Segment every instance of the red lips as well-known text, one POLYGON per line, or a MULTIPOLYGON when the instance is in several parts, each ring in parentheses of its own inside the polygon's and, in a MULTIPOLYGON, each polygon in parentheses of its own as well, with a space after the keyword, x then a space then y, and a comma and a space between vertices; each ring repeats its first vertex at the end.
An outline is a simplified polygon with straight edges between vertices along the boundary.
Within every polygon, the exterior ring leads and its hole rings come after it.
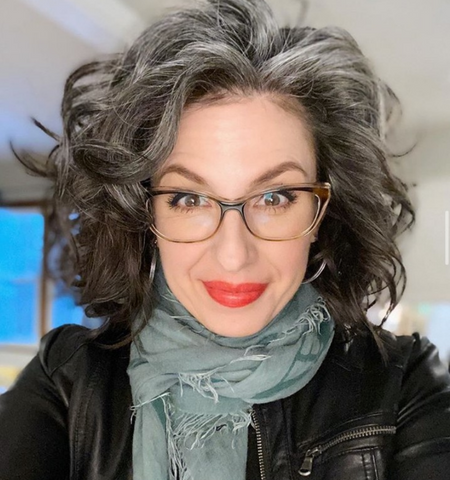
POLYGON ((221 281, 209 281, 207 282, 203 282, 207 291, 211 298, 221 305, 232 308, 236 308, 243 307, 257 300, 263 293, 267 287, 268 283, 250 283, 232 284, 221 281))

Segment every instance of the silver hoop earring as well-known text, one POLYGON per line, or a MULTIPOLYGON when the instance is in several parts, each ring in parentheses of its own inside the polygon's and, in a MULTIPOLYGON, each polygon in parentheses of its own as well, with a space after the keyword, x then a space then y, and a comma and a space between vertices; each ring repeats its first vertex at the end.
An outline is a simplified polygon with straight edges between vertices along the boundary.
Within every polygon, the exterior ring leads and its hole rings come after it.
POLYGON ((154 280, 157 264, 157 250, 156 247, 153 253, 150 266, 149 277, 149 282, 152 284, 154 280))
POLYGON ((312 282, 318 278, 325 268, 326 266, 326 261, 327 260, 323 259, 321 264, 318 270, 311 278, 307 280, 302 282, 302 284, 307 284, 312 282))

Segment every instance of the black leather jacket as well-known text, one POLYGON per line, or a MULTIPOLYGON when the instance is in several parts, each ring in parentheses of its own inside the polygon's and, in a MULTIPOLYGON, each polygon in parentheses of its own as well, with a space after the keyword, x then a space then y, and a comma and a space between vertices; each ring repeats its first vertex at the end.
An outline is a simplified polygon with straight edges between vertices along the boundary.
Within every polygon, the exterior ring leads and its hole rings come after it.
MULTIPOLYGON (((247 480, 300 480, 306 475, 312 480, 446 480, 450 478, 450 377, 446 368, 439 360, 434 346, 418 336, 395 337, 386 333, 385 338, 389 345, 389 358, 385 368, 369 339, 355 338, 349 341, 337 333, 325 361, 311 382, 299 392, 286 399, 254 407, 255 429, 249 428, 247 480)), ((131 480, 132 436, 130 385, 126 371, 129 348, 110 351, 86 340, 87 329, 76 326, 65 326, 51 332, 44 337, 38 354, 24 370, 13 387, 0 398, 0 480, 131 480)))

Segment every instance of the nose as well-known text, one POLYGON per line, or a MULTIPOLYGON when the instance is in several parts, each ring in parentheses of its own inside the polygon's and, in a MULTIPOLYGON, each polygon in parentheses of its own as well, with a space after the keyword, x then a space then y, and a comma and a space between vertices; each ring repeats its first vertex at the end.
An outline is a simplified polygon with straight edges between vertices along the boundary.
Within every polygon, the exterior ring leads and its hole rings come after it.
POLYGON ((212 239, 214 243, 213 248, 214 255, 224 271, 235 273, 241 270, 253 262, 256 257, 256 246, 254 242, 258 240, 249 232, 238 210, 229 210, 225 212, 224 217, 219 229, 212 239))

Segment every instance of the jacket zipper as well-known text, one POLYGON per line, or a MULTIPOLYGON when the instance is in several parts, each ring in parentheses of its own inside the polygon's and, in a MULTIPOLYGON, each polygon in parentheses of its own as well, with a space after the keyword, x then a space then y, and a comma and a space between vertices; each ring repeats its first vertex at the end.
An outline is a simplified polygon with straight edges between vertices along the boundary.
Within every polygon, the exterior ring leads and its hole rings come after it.
POLYGON ((354 439, 369 437, 374 435, 391 434, 395 434, 396 430, 396 426, 375 426, 371 427, 365 427, 352 430, 341 434, 323 444, 317 445, 307 450, 302 465, 298 472, 302 476, 310 476, 312 471, 314 460, 328 449, 343 442, 354 439))
POLYGON ((261 432, 260 425, 254 410, 252 408, 251 412, 251 416, 256 433, 257 449, 259 464, 260 474, 261 480, 267 480, 264 462, 263 452, 262 437, 261 432))

